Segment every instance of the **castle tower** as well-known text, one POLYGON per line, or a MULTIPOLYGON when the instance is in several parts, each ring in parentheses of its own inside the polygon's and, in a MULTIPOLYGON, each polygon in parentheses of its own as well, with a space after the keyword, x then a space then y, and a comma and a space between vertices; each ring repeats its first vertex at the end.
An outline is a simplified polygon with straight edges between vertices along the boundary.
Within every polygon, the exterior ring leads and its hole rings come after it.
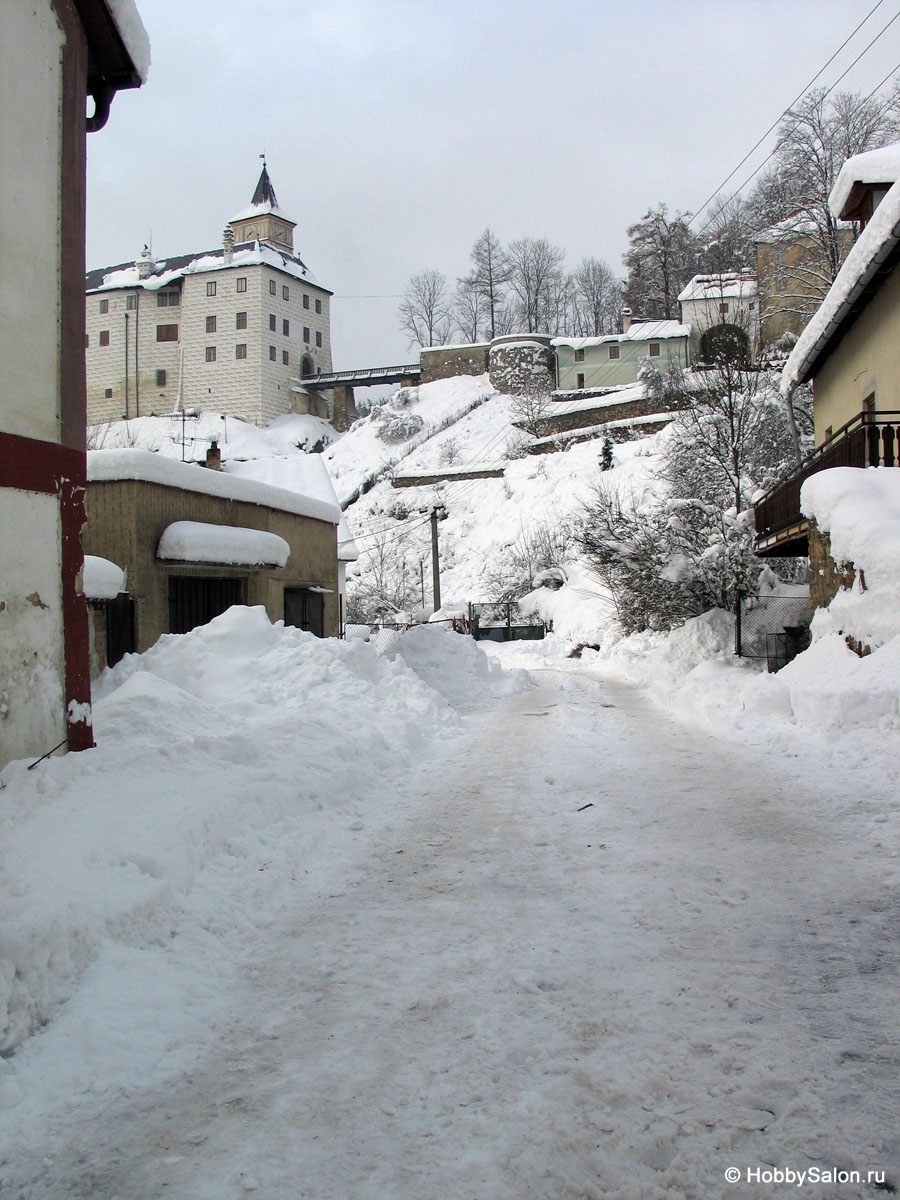
POLYGON ((296 223, 283 215, 279 209, 275 193, 264 161, 262 171, 250 205, 229 221, 237 243, 259 240, 268 242, 277 248, 293 254, 293 233, 296 223))

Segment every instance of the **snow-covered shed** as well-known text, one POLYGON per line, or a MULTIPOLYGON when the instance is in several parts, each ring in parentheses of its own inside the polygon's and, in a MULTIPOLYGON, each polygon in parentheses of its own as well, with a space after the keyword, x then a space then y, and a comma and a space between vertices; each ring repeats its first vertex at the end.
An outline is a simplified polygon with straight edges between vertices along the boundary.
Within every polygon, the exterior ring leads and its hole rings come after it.
POLYGON ((207 622, 233 604, 262 605, 272 621, 283 620, 321 636, 336 636, 340 629, 338 548, 339 506, 331 499, 171 459, 145 450, 94 450, 88 453, 87 522, 83 536, 86 552, 107 559, 127 573, 127 592, 121 593, 106 606, 111 618, 111 662, 128 649, 144 651, 166 632, 183 632, 207 622))
POLYGON ((551 340, 556 357, 556 390, 605 389, 637 381, 642 361, 649 360, 655 362, 664 370, 670 365, 685 368, 689 363, 689 328, 679 321, 670 320, 648 321, 632 321, 626 309, 624 332, 597 337, 558 337, 551 340))

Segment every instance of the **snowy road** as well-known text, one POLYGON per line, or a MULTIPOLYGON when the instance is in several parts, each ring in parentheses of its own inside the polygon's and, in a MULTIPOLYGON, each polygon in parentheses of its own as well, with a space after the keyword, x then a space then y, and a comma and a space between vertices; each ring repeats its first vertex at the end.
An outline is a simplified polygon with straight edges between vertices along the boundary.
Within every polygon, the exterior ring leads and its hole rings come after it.
MULTIPOLYGON (((227 1199, 253 1194, 277 1200, 485 1200, 798 1195, 796 1186, 725 1184, 725 1168, 885 1170, 895 1183, 899 1164, 898 895, 884 881, 874 825, 853 822, 817 789, 813 764, 800 758, 775 764, 667 721, 633 689, 590 677, 549 671, 537 675, 539 686, 467 713, 462 734, 450 738, 387 798, 379 781, 351 810, 325 818, 301 869, 291 847, 273 844, 267 863, 248 862, 236 884, 268 919, 229 943, 234 959, 208 1045, 162 1086, 131 1079, 42 1119, 49 1149, 44 1155, 24 1137, 0 1174, 1 1200, 227 1199)), ((872 1196, 874 1187, 821 1183, 801 1190, 817 1197, 872 1196)))

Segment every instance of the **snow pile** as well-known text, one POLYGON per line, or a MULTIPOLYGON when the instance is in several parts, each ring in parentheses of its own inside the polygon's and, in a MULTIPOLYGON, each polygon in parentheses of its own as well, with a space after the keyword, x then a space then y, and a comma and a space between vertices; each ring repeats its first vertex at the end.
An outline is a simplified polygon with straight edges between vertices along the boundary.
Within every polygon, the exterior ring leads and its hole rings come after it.
POLYGON ((279 536, 266 531, 190 521, 177 521, 167 527, 161 536, 157 550, 157 557, 163 560, 235 564, 249 566, 271 565, 284 568, 290 556, 290 544, 279 536))
POLYGON ((829 196, 829 206, 834 216, 839 216, 850 196, 854 183, 859 182, 865 184, 892 184, 900 178, 900 142, 851 156, 845 161, 840 171, 829 196))
POLYGON ((147 83, 151 61, 150 41, 134 0, 108 0, 108 7, 130 58, 142 82, 147 83))
POLYGON ((852 468, 833 468, 815 474, 804 482, 801 494, 801 509, 805 515, 815 520, 819 529, 829 534, 832 557, 838 565, 853 564, 857 572, 852 589, 843 589, 834 597, 826 613, 816 614, 815 631, 820 635, 832 631, 844 633, 873 648, 884 644, 900 633, 900 470, 893 468, 858 469, 852 468))
POLYGON ((498 660, 479 650, 478 645, 471 637, 440 628, 423 625, 408 630, 392 650, 391 657, 407 665, 415 674, 456 708, 466 708, 488 695, 497 696, 522 687, 524 680, 520 673, 504 672, 498 660))
POLYGON ((89 449, 113 449, 136 448, 151 451, 176 460, 205 461, 206 450, 214 440, 218 445, 224 470, 228 461, 292 455, 310 450, 318 444, 326 445, 336 437, 333 427, 323 419, 306 414, 284 414, 262 428, 242 419, 206 412, 193 416, 175 413, 115 421, 90 427, 88 434, 89 449))
MULTIPOLYGON (((230 856, 258 853, 258 839, 277 822, 292 826, 301 861, 313 815, 319 810, 348 809, 380 779, 406 767, 432 738, 457 726, 451 702, 494 681, 498 670, 480 657, 468 639, 432 630, 420 631, 392 659, 378 655, 370 645, 318 639, 294 628, 270 624, 262 608, 235 608, 187 635, 166 635, 145 655, 129 655, 95 686, 95 751, 47 760, 30 772, 23 760, 4 768, 0 833, 0 890, 6 899, 0 922, 0 1049, 9 1050, 50 1017, 91 963, 136 947, 167 944, 201 874, 230 856), (434 689, 442 662, 450 686, 434 689)), ((218 895, 214 922, 235 920, 240 898, 218 895)))
POLYGON ((125 571, 109 560, 98 556, 84 555, 84 563, 82 591, 89 600, 112 600, 125 589, 125 571))

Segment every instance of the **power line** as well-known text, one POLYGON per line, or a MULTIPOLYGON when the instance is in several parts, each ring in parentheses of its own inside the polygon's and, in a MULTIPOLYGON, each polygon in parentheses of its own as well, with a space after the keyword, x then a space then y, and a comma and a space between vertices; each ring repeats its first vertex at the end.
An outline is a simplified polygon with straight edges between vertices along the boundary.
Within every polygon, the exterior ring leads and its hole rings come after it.
POLYGON ((838 48, 827 61, 761 136, 730 173, 703 203, 688 223, 688 228, 696 218, 717 195, 758 148, 790 110, 805 94, 881 5, 885 0, 878 0, 875 5, 838 48))

